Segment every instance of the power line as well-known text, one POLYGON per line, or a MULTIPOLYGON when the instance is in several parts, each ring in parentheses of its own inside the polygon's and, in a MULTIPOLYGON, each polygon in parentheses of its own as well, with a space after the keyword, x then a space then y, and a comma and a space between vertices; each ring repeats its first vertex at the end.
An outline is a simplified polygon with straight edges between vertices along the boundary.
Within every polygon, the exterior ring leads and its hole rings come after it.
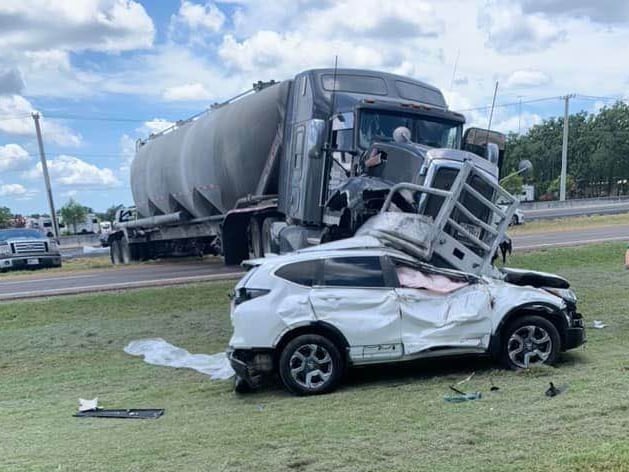
MULTIPOLYGON (((540 102, 553 100, 557 100, 563 98, 560 96, 555 96, 551 97, 547 97, 527 100, 525 101, 519 101, 506 103, 496 104, 494 107, 499 108, 511 106, 518 106, 521 104, 527 104, 540 102)), ((491 104, 487 106, 477 107, 459 110, 455 110, 459 112, 475 111, 486 110, 491 108, 491 104)))

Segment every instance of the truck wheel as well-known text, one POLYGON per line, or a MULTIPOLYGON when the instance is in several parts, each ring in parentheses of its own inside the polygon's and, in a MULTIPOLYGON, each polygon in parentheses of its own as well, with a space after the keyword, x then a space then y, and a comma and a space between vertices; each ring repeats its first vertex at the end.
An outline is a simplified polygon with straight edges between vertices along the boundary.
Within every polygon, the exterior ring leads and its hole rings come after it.
POLYGON ((282 382, 291 393, 298 395, 311 395, 329 393, 337 387, 342 377, 344 369, 344 363, 339 351, 335 344, 324 336, 312 334, 297 336, 285 346, 281 353, 279 363, 279 371, 282 382))
POLYGON ((253 254, 254 258, 259 258, 264 257, 264 253, 262 245, 262 236, 259 219, 252 217, 249 224, 250 238, 250 247, 253 254))
POLYGON ((116 239, 111 242, 110 247, 110 258, 113 265, 120 265, 122 262, 120 247, 120 240, 116 239))
POLYGON ((275 217, 268 217, 264 219, 262 227, 262 246, 263 254, 265 255, 273 253, 279 254, 279 247, 274 243, 271 232, 271 226, 276 222, 280 220, 275 217))
POLYGON ((534 315, 519 317, 508 325, 502 336, 502 360, 507 367, 515 370, 528 368, 536 365, 556 363, 560 349, 560 335, 553 323, 542 317, 534 315))
POLYGON ((121 264, 127 265, 131 263, 132 261, 131 248, 128 240, 124 237, 119 240, 121 260, 121 264))

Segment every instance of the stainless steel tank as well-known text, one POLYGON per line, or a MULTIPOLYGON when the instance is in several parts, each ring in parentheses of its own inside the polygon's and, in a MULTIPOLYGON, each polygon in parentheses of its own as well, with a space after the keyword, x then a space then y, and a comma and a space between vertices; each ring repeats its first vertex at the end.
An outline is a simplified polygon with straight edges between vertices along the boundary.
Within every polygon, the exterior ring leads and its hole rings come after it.
MULTIPOLYGON (((213 111, 162 135, 150 139, 138 149, 131 167, 131 189, 140 217, 147 217, 185 210, 194 218, 198 218, 223 213, 231 209, 239 198, 254 193, 277 131, 284 121, 289 85, 287 81, 266 88, 213 111)), ((271 189, 269 193, 275 193, 277 189, 271 189)))

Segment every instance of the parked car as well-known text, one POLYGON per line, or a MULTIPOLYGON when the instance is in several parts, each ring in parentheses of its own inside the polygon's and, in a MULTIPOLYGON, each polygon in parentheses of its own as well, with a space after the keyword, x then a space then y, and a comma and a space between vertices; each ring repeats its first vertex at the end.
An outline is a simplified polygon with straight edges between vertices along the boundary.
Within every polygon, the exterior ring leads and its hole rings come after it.
POLYGON ((435 267, 391 248, 370 245, 370 238, 355 237, 306 249, 292 254, 248 261, 244 264, 251 268, 235 287, 231 307, 233 334, 229 343, 228 356, 236 373, 235 390, 241 392, 259 386, 266 377, 277 373, 286 388, 294 394, 317 394, 330 392, 338 386, 347 367, 394 362, 423 358, 470 354, 491 355, 509 368, 518 369, 557 362, 560 352, 577 347, 585 342, 583 318, 576 310, 576 298, 565 278, 550 274, 504 268, 504 281, 435 267))
POLYGON ((61 267, 62 262, 59 250, 55 241, 44 236, 39 230, 31 229, 5 229, 0 231, 0 271, 12 269, 19 269, 49 267, 61 267))
MULTIPOLYGON (((512 226, 521 225, 525 223, 525 216, 523 212, 523 211, 518 208, 517 207, 513 215, 509 224, 509 226, 512 226)), ((499 204, 499 205, 503 210, 507 208, 507 206, 505 205, 499 204)))

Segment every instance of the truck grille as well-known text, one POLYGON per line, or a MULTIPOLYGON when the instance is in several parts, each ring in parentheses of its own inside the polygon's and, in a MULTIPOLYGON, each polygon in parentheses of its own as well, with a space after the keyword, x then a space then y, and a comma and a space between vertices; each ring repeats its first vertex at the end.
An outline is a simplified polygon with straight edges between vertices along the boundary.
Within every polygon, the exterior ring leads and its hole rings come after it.
POLYGON ((42 241, 22 241, 18 242, 12 243, 13 249, 14 254, 28 254, 47 253, 47 246, 46 242, 42 241))

